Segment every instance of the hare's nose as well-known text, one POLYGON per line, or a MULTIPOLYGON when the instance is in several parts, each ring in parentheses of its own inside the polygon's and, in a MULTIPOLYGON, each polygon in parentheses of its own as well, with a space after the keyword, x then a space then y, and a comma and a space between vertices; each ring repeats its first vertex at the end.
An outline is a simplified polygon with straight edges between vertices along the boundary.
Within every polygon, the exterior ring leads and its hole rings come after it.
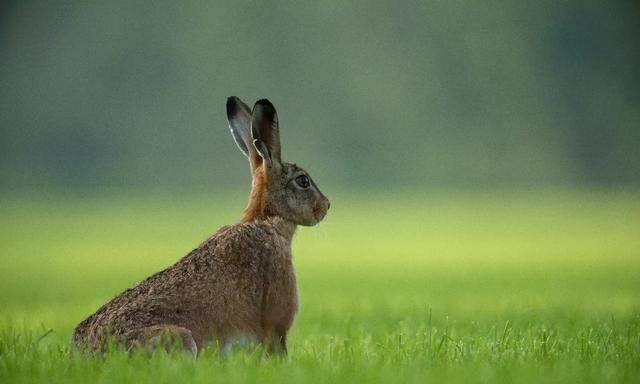
POLYGON ((329 209, 331 204, 330 205, 330 201, 327 201, 327 211, 329 209))

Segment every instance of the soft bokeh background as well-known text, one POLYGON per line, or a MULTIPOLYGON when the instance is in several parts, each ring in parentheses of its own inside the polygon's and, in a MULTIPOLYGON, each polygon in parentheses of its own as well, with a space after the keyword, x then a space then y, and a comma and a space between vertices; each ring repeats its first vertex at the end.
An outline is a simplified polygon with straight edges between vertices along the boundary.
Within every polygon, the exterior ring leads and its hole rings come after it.
POLYGON ((262 2, 248 1, 187 3, 170 1, 136 2, 116 0, 101 2, 4 1, 0 18, 0 172, 3 188, 97 186, 206 189, 247 185, 246 167, 226 131, 224 100, 228 95, 238 95, 251 104, 258 98, 269 97, 280 111, 285 158, 304 164, 325 188, 414 188, 428 186, 558 185, 637 185, 640 180, 640 37, 639 8, 635 1, 544 1, 527 4, 521 2, 397 1, 262 2))
POLYGON ((299 382, 325 377, 334 382, 423 382, 426 374, 438 382, 453 382, 432 366, 466 366, 464 379, 510 382, 523 375, 549 382, 638 382, 640 362, 640 29, 637 1, 464 2, 460 1, 330 1, 136 2, 132 1, 60 2, 4 0, 0 6, 0 382, 210 382, 213 375, 222 381, 299 382), (174 262, 221 226, 239 219, 250 185, 248 166, 228 132, 224 104, 227 96, 238 95, 250 104, 266 96, 279 110, 284 158, 306 168, 333 204, 323 224, 298 231, 293 246, 302 307, 290 337, 291 358, 280 365, 245 362, 210 365, 211 360, 133 363, 125 357, 85 364, 68 358, 70 332, 77 323, 119 292, 174 262))

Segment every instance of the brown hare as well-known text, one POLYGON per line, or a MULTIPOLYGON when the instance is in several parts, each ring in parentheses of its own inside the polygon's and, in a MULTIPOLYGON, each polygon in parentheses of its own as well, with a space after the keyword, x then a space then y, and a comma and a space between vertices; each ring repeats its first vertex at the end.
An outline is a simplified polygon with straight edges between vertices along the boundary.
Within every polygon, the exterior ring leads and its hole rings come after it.
POLYGON ((254 340, 263 344, 267 351, 287 353, 287 333, 291 326, 298 307, 296 282, 291 257, 291 242, 297 225, 312 226, 322 220, 331 205, 305 171, 294 164, 282 162, 277 114, 273 105, 266 98, 257 102, 252 110, 237 97, 229 97, 226 106, 230 129, 234 139, 240 149, 249 160, 252 177, 252 187, 248 204, 238 224, 223 227, 194 250, 170 267, 151 276, 135 287, 128 289, 100 308, 76 327, 73 337, 74 344, 80 348, 99 351, 104 349, 109 338, 130 348, 137 345, 152 349, 167 342, 179 343, 196 355, 207 344, 216 342, 224 348, 238 338, 254 340))

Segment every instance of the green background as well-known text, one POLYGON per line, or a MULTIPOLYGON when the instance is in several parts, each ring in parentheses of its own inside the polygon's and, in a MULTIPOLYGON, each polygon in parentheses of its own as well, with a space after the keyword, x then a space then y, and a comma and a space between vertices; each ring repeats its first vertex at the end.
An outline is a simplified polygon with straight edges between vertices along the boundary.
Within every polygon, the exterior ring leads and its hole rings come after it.
POLYGON ((56 186, 97 186, 218 189, 248 183, 245 166, 226 130, 225 97, 236 94, 251 105, 259 98, 269 98, 280 112, 284 158, 306 166, 322 186, 360 188, 394 187, 589 184, 637 185, 640 178, 640 86, 639 6, 633 1, 541 1, 537 2, 389 1, 258 2, 248 1, 188 3, 168 1, 138 2, 116 0, 105 2, 69 2, 25 1, 3 2, 0 24, 0 93, 1 148, 0 176, 5 188, 56 186))

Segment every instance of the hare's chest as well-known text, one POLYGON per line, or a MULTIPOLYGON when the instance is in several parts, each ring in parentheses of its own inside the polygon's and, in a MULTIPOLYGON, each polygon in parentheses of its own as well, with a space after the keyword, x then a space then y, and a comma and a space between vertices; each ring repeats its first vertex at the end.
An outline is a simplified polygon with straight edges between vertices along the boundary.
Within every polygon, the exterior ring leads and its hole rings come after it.
POLYGON ((274 328, 284 331, 288 330, 292 323, 298 308, 298 295, 294 270, 291 260, 291 255, 287 253, 282 253, 273 256, 265 278, 265 287, 263 303, 263 325, 267 328, 274 328))

